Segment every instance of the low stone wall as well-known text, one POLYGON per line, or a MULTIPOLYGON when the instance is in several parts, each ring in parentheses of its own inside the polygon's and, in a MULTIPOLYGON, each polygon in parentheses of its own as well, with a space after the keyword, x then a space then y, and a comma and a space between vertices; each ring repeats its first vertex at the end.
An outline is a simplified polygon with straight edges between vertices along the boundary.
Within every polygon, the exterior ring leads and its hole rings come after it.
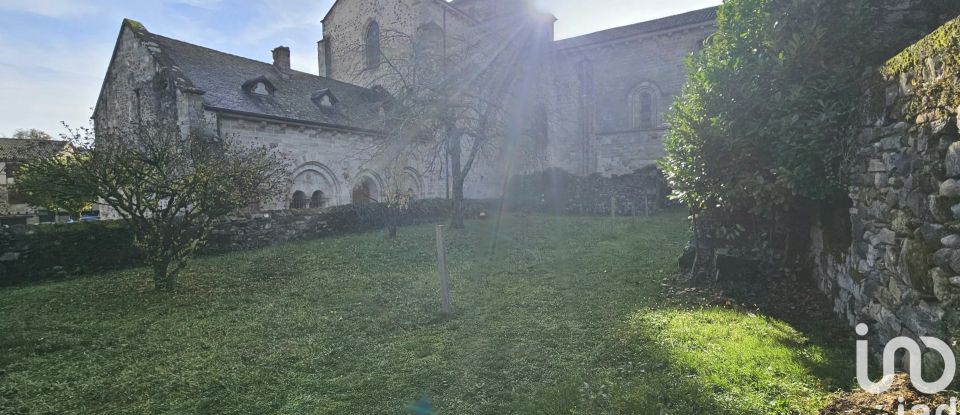
MULTIPOLYGON (((870 122, 851 143, 855 152, 851 164, 847 227, 836 226, 835 217, 846 213, 826 213, 811 232, 814 273, 822 290, 833 298, 836 311, 852 326, 867 322, 878 345, 896 336, 932 336, 956 341, 960 336, 960 176, 960 138, 957 122, 957 107, 960 103, 960 69, 956 60, 960 52, 960 20, 952 22, 889 62, 867 99, 866 118, 870 122), (846 239, 845 246, 832 243, 846 239)), ((925 354, 925 362, 938 359, 936 353, 925 354)))
POLYGON ((653 166, 624 175, 606 177, 596 174, 585 177, 574 175, 560 169, 549 169, 543 172, 513 177, 510 181, 504 204, 508 210, 531 211, 560 214, 601 215, 611 215, 611 207, 619 215, 640 215, 660 209, 667 204, 666 196, 670 193, 661 172, 653 166))
MULTIPOLYGON (((121 221, 105 221, 88 223, 53 225, 22 225, 0 228, 0 286, 52 278, 61 278, 85 275, 123 267, 136 266, 142 263, 142 258, 134 246, 132 237, 121 221)), ((281 211, 226 218, 213 232, 201 254, 207 254, 252 249, 291 241, 313 239, 340 234, 377 230, 386 227, 382 205, 370 204, 359 206, 347 205, 318 210, 281 211)), ((416 200, 403 212, 399 222, 401 226, 438 222, 449 219, 451 213, 450 202, 442 199, 416 200)), ((483 212, 491 212, 499 205, 499 201, 482 201, 472 200, 465 203, 467 218, 476 218, 483 212)))
MULTIPOLYGON (((219 252, 251 249, 298 240, 313 239, 340 234, 362 232, 386 228, 382 205, 375 204, 359 205, 346 205, 317 210, 281 211, 260 213, 246 216, 228 217, 211 235, 204 252, 219 252)), ((427 199, 413 202, 402 214, 399 222, 401 226, 405 226, 438 222, 449 219, 451 214, 450 201, 443 199, 427 199)), ((467 218, 477 218, 482 213, 494 211, 498 203, 494 201, 467 200, 464 205, 467 218)))

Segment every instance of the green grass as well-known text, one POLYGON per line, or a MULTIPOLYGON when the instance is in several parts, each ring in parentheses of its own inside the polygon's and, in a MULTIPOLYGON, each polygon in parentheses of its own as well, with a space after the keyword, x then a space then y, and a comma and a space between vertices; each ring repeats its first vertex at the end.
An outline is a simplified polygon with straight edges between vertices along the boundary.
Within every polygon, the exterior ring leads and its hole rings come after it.
POLYGON ((177 294, 155 294, 146 269, 134 269, 95 277, 0 290, 0 413, 268 413, 403 414, 422 397, 430 398, 438 414, 653 414, 662 413, 816 413, 839 379, 853 378, 848 362, 853 352, 814 346, 788 324, 766 317, 717 308, 687 307, 665 299, 661 285, 673 277, 676 258, 688 235, 683 213, 671 211, 634 224, 625 219, 530 216, 506 218, 495 255, 490 252, 493 222, 470 222, 466 232, 449 231, 447 237, 455 317, 440 318, 432 226, 402 228, 399 240, 389 240, 376 233, 319 240, 196 260, 182 277, 177 294))

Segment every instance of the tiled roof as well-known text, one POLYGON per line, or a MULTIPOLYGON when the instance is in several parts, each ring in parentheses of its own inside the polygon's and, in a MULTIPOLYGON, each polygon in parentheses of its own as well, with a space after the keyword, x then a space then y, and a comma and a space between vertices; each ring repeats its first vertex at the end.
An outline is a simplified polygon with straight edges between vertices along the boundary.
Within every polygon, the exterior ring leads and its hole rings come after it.
POLYGON ((711 22, 715 20, 717 15, 717 7, 711 7, 668 17, 610 29, 572 38, 556 41, 554 45, 555 49, 564 49, 591 45, 592 44, 624 38, 641 34, 656 32, 695 24, 711 22))
POLYGON ((25 161, 40 156, 45 156, 59 153, 65 150, 69 145, 68 141, 32 139, 20 139, 0 138, 0 161, 25 161))
POLYGON ((126 21, 162 66, 166 66, 175 75, 177 87, 202 93, 203 102, 208 108, 265 117, 365 130, 378 130, 380 101, 385 97, 373 90, 323 77, 292 70, 281 71, 272 64, 241 57, 154 34, 135 22, 126 21), (315 92, 328 89, 337 100, 336 111, 324 111, 311 99, 315 92), (244 90, 244 84, 259 78, 265 78, 275 88, 269 96, 258 95, 244 90))

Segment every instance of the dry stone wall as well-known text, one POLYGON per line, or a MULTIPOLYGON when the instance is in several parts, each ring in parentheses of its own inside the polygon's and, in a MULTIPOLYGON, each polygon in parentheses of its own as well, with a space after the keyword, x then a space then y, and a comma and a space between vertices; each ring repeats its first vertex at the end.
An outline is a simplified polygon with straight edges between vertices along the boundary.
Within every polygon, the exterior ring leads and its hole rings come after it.
MULTIPOLYGON (((141 265, 142 259, 134 245, 132 236, 121 221, 105 221, 88 223, 53 225, 0 226, 0 286, 52 278, 66 278, 93 274, 113 269, 141 265)), ((325 209, 290 210, 233 216, 225 219, 219 224, 210 237, 204 253, 225 252, 259 248, 287 242, 320 238, 340 234, 377 230, 386 227, 383 205, 375 204, 338 206, 325 209)), ((415 200, 398 218, 399 225, 409 225, 439 222, 450 217, 450 201, 439 199, 415 200)), ((492 201, 468 200, 465 207, 467 216, 471 218, 485 217, 499 204, 492 201)))
MULTIPOLYGON (((811 235, 816 277, 821 288, 833 298, 835 309, 851 326, 867 322, 873 336, 883 342, 897 336, 932 336, 955 341, 960 337, 960 171, 960 137, 958 133, 957 110, 960 103, 960 72, 956 62, 960 49, 960 20, 955 20, 888 62, 866 98, 866 119, 870 121, 851 142, 853 150, 850 175, 849 244, 840 248, 829 242, 843 239, 846 229, 838 229, 825 222, 813 228, 811 235)), ((936 358, 936 352, 925 356, 925 362, 936 358)))

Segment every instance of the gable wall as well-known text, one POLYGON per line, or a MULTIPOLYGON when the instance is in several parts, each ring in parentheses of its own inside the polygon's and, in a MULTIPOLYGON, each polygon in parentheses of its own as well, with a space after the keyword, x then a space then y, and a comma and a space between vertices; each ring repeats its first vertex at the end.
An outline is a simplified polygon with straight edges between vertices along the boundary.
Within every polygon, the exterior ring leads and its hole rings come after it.
POLYGON ((630 38, 628 39, 557 51, 553 57, 545 96, 549 105, 549 133, 548 164, 581 175, 600 173, 606 176, 627 173, 653 164, 664 155, 662 139, 666 132, 662 117, 679 94, 685 79, 685 59, 702 45, 704 40, 715 30, 712 23, 630 38), (636 129, 632 119, 634 109, 629 101, 631 92, 642 84, 653 86, 660 93, 654 104, 657 115, 656 128, 636 129), (587 63, 591 69, 582 74, 581 66, 587 63))

